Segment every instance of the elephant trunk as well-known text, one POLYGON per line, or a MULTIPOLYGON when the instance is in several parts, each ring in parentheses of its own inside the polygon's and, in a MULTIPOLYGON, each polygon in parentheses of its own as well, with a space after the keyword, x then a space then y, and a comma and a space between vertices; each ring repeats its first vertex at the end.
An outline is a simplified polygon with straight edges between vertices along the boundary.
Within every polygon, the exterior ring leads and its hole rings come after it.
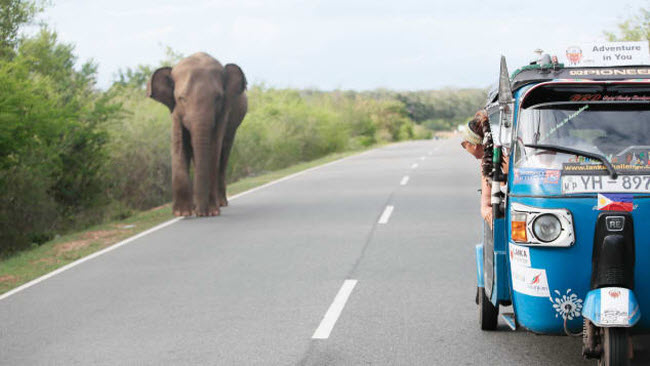
POLYGON ((198 125, 191 131, 192 139, 192 145, 194 161, 194 195, 196 216, 218 215, 218 208, 213 201, 212 193, 215 177, 216 167, 218 163, 216 160, 216 152, 215 139, 216 129, 214 123, 207 123, 203 125, 198 125))

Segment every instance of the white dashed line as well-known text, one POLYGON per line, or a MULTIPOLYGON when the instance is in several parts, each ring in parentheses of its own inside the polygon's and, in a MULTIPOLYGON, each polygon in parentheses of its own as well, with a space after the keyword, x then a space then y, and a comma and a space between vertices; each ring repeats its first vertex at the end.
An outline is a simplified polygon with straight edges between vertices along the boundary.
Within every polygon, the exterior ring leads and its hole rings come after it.
POLYGON ((311 339, 328 339, 332 330, 338 319, 350 295, 357 283, 357 280, 345 280, 343 284, 322 320, 320 324, 314 333, 311 339))
POLYGON ((423 156, 419 158, 421 160, 425 160, 425 156, 423 156))
POLYGON ((433 154, 432 150, 431 152, 430 150, 428 153, 429 156, 432 156, 433 154))
POLYGON ((411 167, 411 169, 416 169, 419 165, 420 164, 414 163, 411 167))
POLYGON ((401 181, 400 184, 401 186, 405 186, 408 182, 409 180, 409 176, 404 176, 401 181))
POLYGON ((378 223, 380 224, 384 224, 388 223, 389 220, 394 208, 394 206, 388 205, 390 206, 386 206, 386 207, 379 219, 378 223))

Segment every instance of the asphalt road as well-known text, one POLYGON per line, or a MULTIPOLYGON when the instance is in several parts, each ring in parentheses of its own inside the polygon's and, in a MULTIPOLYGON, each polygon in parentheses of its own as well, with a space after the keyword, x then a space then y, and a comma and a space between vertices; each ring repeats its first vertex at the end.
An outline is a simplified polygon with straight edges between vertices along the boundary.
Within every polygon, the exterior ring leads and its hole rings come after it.
POLYGON ((473 245, 480 240, 478 163, 460 149, 457 139, 403 143, 377 149, 308 172, 232 200, 220 217, 182 220, 75 267, 0 301, 0 365, 164 365, 168 364, 265 365, 595 365, 581 359, 579 338, 540 336, 523 331, 511 332, 503 323, 497 332, 483 332, 478 329, 473 245), (338 298, 339 311, 324 317, 342 287, 352 290, 338 298), (385 207, 394 207, 389 217, 385 207))

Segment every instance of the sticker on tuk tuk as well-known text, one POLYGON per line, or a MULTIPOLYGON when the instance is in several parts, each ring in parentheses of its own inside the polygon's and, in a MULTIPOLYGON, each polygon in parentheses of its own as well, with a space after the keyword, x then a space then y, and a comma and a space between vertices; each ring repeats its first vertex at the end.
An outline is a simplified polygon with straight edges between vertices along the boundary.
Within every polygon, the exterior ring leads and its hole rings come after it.
POLYGON ((546 170, 544 182, 544 184, 557 184, 560 182, 561 174, 559 170, 546 170))
POLYGON ((561 315, 562 319, 572 320, 579 317, 582 313, 583 303, 583 299, 580 299, 576 293, 573 293, 572 289, 567 289, 564 294, 557 290, 554 290, 556 297, 549 297, 550 303, 551 301, 553 307, 557 314, 554 316, 558 319, 561 315))
POLYGON ((623 211, 630 212, 634 210, 633 195, 627 194, 602 194, 598 193, 598 199, 597 210, 604 211, 623 211))
POLYGON ((538 185, 554 185, 559 183, 561 175, 560 170, 547 169, 539 168, 518 168, 514 170, 514 178, 513 183, 517 184, 538 185))
MULTIPOLYGON (((556 54, 559 58, 559 62, 563 63, 568 67, 592 67, 596 66, 600 67, 630 65, 647 65, 650 61, 648 42, 641 41, 613 42, 601 41, 596 41, 594 42, 587 42, 570 44, 565 48, 559 48, 551 51, 551 54, 556 54)), ((605 75, 611 75, 615 73, 607 69, 588 69, 584 71, 610 71, 605 75)))
POLYGON ((531 267, 530 251, 528 247, 521 246, 511 243, 509 245, 509 253, 511 266, 516 266, 531 267))
POLYGON ((536 297, 550 297, 550 293, 548 283, 546 272, 544 269, 538 269, 521 266, 511 266, 512 282, 514 291, 523 294, 536 297))
MULTIPOLYGON (((620 175, 646 175, 650 174, 650 166, 647 153, 641 153, 637 154, 627 154, 628 156, 619 158, 617 157, 612 157, 612 166, 620 175)), ((585 158, 579 158, 579 160, 562 164, 562 176, 574 175, 577 176, 592 175, 597 176, 606 175, 609 173, 606 167, 601 163, 585 158)))

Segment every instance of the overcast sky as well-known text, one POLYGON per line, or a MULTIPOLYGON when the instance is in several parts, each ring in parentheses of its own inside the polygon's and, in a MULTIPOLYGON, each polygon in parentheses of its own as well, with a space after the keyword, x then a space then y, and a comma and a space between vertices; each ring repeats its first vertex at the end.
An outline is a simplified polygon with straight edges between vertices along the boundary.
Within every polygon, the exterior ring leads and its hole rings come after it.
POLYGON ((156 65, 164 56, 165 45, 186 55, 199 51, 209 52, 223 63, 234 62, 241 66, 250 82, 279 87, 364 90, 380 87, 403 90, 434 89, 445 87, 485 87, 495 82, 500 54, 506 54, 511 71, 532 59, 536 48, 563 49, 574 43, 604 40, 603 30, 617 30, 616 25, 636 13, 640 7, 650 8, 650 2, 642 0, 591 0, 585 1, 553 0, 532 1, 516 0, 419 0, 364 1, 344 0, 303 1, 285 0, 199 0, 191 1, 139 0, 54 0, 41 17, 58 32, 61 40, 76 45, 76 52, 81 60, 94 59, 99 65, 99 87, 109 86, 119 68, 148 64, 156 65))

